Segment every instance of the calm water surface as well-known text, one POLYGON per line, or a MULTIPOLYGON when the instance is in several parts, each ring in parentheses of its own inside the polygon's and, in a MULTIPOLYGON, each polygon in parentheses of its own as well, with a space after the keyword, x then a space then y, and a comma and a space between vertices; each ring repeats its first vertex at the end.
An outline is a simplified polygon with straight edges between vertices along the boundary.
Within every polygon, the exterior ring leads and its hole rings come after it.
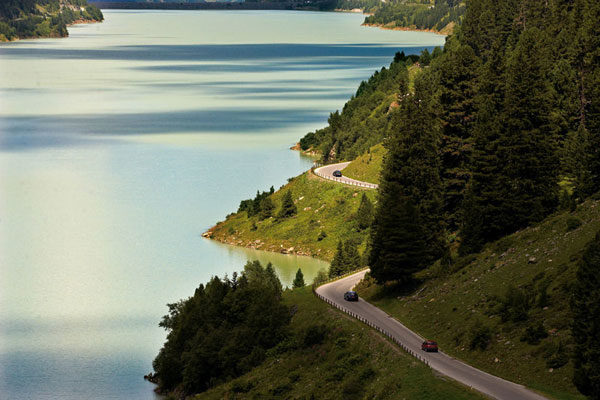
POLYGON ((283 283, 288 285, 300 265, 309 281, 326 264, 312 259, 248 251, 203 240, 199 234, 237 207, 239 201, 310 168, 310 161, 286 149, 306 132, 324 126, 329 112, 338 108, 373 71, 390 62, 395 51, 419 52, 425 47, 443 44, 443 37, 426 33, 394 32, 360 27, 363 16, 348 14, 285 12, 172 12, 105 11, 105 23, 71 27, 69 39, 25 41, 0 45, 0 398, 8 399, 153 399, 152 386, 142 380, 164 339, 164 332, 156 324, 167 310, 165 304, 189 296, 200 282, 241 269, 248 258, 274 262, 283 283))

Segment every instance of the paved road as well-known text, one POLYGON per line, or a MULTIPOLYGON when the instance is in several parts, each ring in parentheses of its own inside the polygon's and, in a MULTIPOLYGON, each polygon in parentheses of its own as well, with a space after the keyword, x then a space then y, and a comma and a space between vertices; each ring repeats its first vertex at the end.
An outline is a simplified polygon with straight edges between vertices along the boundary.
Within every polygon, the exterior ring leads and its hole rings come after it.
POLYGON ((349 162, 343 162, 345 163, 332 164, 320 167, 315 169, 314 172, 317 175, 324 178, 349 185, 371 188, 378 188, 378 185, 372 183, 364 182, 352 179, 345 176, 339 177, 334 177, 333 173, 336 169, 341 171, 351 163, 349 162))
POLYGON ((357 302, 348 302, 343 299, 343 294, 355 286, 363 277, 367 270, 365 270, 336 281, 323 285, 316 289, 317 294, 326 299, 335 306, 353 314, 358 318, 383 331, 410 353, 415 354, 432 368, 437 371, 495 399, 506 400, 542 400, 546 398, 531 391, 520 385, 504 380, 472 367, 441 352, 435 353, 428 353, 421 350, 421 345, 424 339, 378 308, 361 299, 357 302))

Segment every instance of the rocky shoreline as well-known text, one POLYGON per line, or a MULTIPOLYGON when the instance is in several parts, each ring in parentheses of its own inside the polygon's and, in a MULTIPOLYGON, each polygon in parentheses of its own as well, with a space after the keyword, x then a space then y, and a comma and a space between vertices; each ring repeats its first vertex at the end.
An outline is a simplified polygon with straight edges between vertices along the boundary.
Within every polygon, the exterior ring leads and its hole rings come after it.
POLYGON ((388 26, 384 24, 379 24, 363 23, 362 26, 378 28, 386 30, 401 31, 407 31, 424 32, 433 33, 441 35, 447 35, 451 33, 454 27, 454 25, 447 29, 445 28, 441 31, 430 29, 419 29, 412 27, 406 27, 388 26))
POLYGON ((312 257, 322 259, 320 256, 321 251, 319 248, 316 253, 310 250, 302 248, 299 246, 290 246, 290 243, 280 243, 279 245, 271 243, 267 243, 260 239, 250 240, 245 240, 233 235, 221 236, 215 235, 214 231, 217 226, 215 226, 200 235, 204 238, 217 241, 221 243, 233 246, 243 247, 248 249, 266 251, 283 254, 312 257))

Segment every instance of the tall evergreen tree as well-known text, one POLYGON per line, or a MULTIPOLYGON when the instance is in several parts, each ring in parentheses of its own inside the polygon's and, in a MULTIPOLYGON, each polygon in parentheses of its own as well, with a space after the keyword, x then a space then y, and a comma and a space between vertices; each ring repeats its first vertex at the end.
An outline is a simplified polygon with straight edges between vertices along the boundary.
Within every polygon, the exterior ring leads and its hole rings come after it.
POLYGON ((591 193, 600 190, 600 28, 598 24, 598 18, 600 18, 600 2, 593 0, 585 0, 585 6, 579 32, 580 51, 577 58, 581 85, 580 89, 581 123, 589 133, 590 143, 590 151, 588 167, 590 171, 592 183, 591 193))
POLYGON ((293 282, 293 287, 296 288, 300 288, 305 286, 304 276, 301 269, 299 268, 296 273, 295 278, 293 282))
POLYGON ((349 240, 344 243, 344 273, 354 270, 361 266, 361 258, 356 245, 353 241, 349 240))
POLYGON ((260 203, 260 212, 258 213, 260 221, 268 218, 272 216, 275 209, 275 206, 270 196, 267 196, 262 199, 260 203))
POLYGON ((537 222, 554 210, 557 204, 559 163, 557 151, 557 132, 551 117, 554 106, 554 89, 548 77, 552 64, 548 46, 549 40, 543 31, 532 27, 522 33, 518 43, 508 60, 506 75, 506 94, 503 114, 504 130, 499 141, 498 150, 503 167, 505 184, 501 187, 508 210, 507 214, 512 213, 511 221, 507 225, 509 229, 519 228, 531 222, 537 222))
POLYGON ((282 200, 281 207, 277 217, 281 219, 289 217, 295 215, 297 212, 296 204, 295 206, 292 196, 291 190, 288 189, 284 194, 282 200))
POLYGON ((379 281, 396 280, 406 282, 412 274, 443 255, 446 247, 442 214, 442 198, 439 171, 438 146, 440 138, 440 122, 436 112, 438 107, 437 98, 437 86, 433 74, 424 71, 415 82, 415 94, 404 97, 394 116, 392 137, 387 142, 388 151, 384 164, 377 211, 372 230, 369 261, 373 276, 379 281))
POLYGON ((329 272, 329 277, 335 277, 343 274, 345 270, 346 265, 346 261, 344 247, 343 242, 340 240, 338 243, 336 252, 332 261, 330 265, 329 272))
POLYGON ((591 399, 600 400, 600 343, 598 339, 600 335, 600 231, 587 247, 578 268, 571 306, 574 318, 573 319, 572 331, 575 344, 574 357, 574 363, 575 369, 573 382, 580 392, 591 399))
POLYGON ((505 77, 504 99, 499 109, 498 97, 489 94, 481 103, 475 145, 473 177, 465 202, 465 215, 462 233, 463 241, 461 249, 463 253, 479 250, 483 244, 542 219, 556 208, 558 200, 558 171, 559 165, 556 147, 556 132, 550 118, 554 96, 552 87, 547 78, 550 66, 549 55, 544 49, 546 35, 535 27, 523 32, 517 45, 508 58, 505 77))
MULTIPOLYGON (((380 197, 382 198, 389 186, 397 185, 403 189, 400 193, 409 198, 417 209, 428 250, 424 262, 429 264, 446 252, 445 229, 443 218, 443 205, 442 186, 440 175, 439 145, 440 141, 441 122, 437 114, 439 108, 438 97, 438 86, 434 74, 427 71, 420 74, 415 81, 415 93, 404 98, 392 119, 392 131, 386 145, 388 149, 380 187, 380 197)), ((380 202, 379 207, 383 207, 380 202)))
POLYGON ((367 228, 371 225, 373 218, 373 206, 371 202, 368 198, 365 193, 363 193, 360 204, 357 211, 356 216, 357 225, 360 230, 363 230, 367 228))
POLYGON ((477 87, 476 75, 479 70, 481 62, 471 47, 467 45, 461 45, 456 38, 450 38, 446 45, 446 53, 434 65, 435 70, 438 74, 441 88, 440 103, 442 114, 443 127, 441 144, 442 178, 443 185, 445 218, 451 230, 457 229, 461 219, 459 213, 464 196, 464 192, 470 176, 470 161, 472 149, 472 125, 475 119, 475 98, 477 87))
POLYGON ((427 253, 427 247, 424 237, 425 237, 417 209, 410 198, 403 194, 400 185, 389 185, 381 195, 378 209, 375 219, 374 228, 371 235, 371 248, 369 262, 371 274, 380 284, 389 281, 397 281, 405 283, 411 280, 412 274, 423 268, 427 253))

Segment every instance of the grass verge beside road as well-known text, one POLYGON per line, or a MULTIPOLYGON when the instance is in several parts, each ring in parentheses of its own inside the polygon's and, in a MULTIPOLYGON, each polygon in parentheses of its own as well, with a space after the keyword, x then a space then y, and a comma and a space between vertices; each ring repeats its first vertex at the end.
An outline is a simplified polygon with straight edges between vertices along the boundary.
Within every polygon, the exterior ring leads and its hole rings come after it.
POLYGON ((380 180, 380 174, 382 167, 384 157, 387 151, 382 144, 379 144, 370 148, 370 151, 358 157, 354 160, 343 170, 343 174, 348 177, 360 181, 379 184, 380 180))

